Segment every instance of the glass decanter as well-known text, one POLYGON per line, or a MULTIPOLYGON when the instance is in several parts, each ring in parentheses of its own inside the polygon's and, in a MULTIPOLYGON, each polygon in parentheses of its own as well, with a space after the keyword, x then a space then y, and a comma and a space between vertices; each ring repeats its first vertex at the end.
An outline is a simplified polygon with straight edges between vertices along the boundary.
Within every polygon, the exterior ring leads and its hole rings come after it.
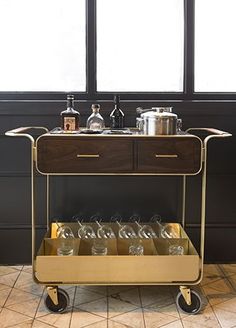
POLYGON ((159 237, 164 238, 180 238, 180 237, 173 228, 170 224, 165 224, 161 223, 161 217, 158 215, 154 215, 151 219, 152 222, 156 223, 159 227, 160 232, 159 233, 159 237))

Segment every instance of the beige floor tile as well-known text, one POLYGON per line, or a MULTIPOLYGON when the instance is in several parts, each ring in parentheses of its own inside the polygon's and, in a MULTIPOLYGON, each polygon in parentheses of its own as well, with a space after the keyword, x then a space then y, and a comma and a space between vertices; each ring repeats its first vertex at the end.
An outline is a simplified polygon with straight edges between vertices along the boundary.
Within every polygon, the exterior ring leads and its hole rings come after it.
POLYGON ((129 327, 126 323, 125 325, 114 321, 112 320, 108 320, 108 328, 132 328, 130 325, 129 327))
MULTIPOLYGON (((201 324, 200 327, 198 323, 194 323, 189 321, 182 320, 183 327, 186 328, 209 328, 209 327, 201 324)), ((221 328, 219 324, 217 324, 219 325, 214 327, 217 328, 221 328)), ((210 327, 213 328, 214 326, 210 327)))
POLYGON ((7 266, 0 266, 0 276, 12 273, 14 273, 18 270, 14 268, 15 267, 7 266))
POLYGON ((12 287, 13 287, 20 273, 20 271, 16 270, 15 269, 13 273, 5 274, 0 276, 0 284, 6 285, 12 287))
POLYGON ((21 290, 37 295, 41 296, 44 290, 44 286, 42 285, 37 284, 34 282, 31 274, 23 271, 21 271, 19 276, 14 287, 21 290))
POLYGON ((234 274, 232 275, 227 277, 228 280, 231 284, 236 294, 236 274, 234 274))
POLYGON ((220 280, 202 287, 202 289, 210 304, 213 305, 219 304, 235 297, 235 293, 233 289, 226 279, 222 279, 220 280))
POLYGON ((85 327, 87 328, 107 328, 108 326, 107 320, 103 320, 103 321, 98 322, 88 326, 85 327))
POLYGON ((57 314, 52 313, 48 314, 45 316, 44 316, 37 318, 37 321, 39 321, 55 327, 60 328, 67 328, 70 326, 70 322, 72 313, 70 312, 64 312, 66 313, 59 314, 55 313, 57 314))
POLYGON ((81 304, 91 302, 104 297, 102 294, 97 293, 90 291, 87 290, 83 288, 77 287, 75 295, 74 304, 74 306, 77 306, 81 304))
POLYGON ((13 266, 8 266, 11 268, 17 270, 22 270, 23 266, 24 265, 15 265, 13 266))
POLYGON ((171 300, 171 303, 168 305, 164 305, 164 306, 159 304, 159 303, 154 304, 146 308, 146 309, 150 311, 154 311, 159 312, 163 314, 170 315, 177 318, 178 320, 180 317, 180 315, 177 308, 176 304, 171 300))
POLYGON ((77 309, 74 310, 76 311, 73 311, 72 315, 70 328, 80 328, 94 324, 100 322, 104 321, 104 318, 94 314, 77 309))
POLYGON ((12 288, 8 286, 3 284, 0 284, 0 291, 3 291, 1 290, 12 288))
POLYGON ((7 306, 8 309, 13 310, 17 312, 28 316, 33 318, 34 317, 40 301, 40 298, 36 296, 36 297, 27 301, 7 306))
POLYGON ((220 264, 219 266, 225 275, 225 276, 229 277, 227 276, 235 275, 236 273, 236 264, 220 264))
POLYGON ((3 307, 12 289, 11 287, 7 287, 6 289, 0 291, 0 307, 3 307))
POLYGON ((24 272, 31 273, 32 273, 32 265, 26 265, 25 266, 24 265, 22 269, 24 272))
MULTIPOLYGON (((204 310, 195 315, 189 315, 181 319, 184 325, 184 327, 188 325, 188 322, 195 324, 195 325, 198 324, 198 327, 204 326, 202 327, 216 328, 220 327, 216 316, 211 307, 211 306, 208 305, 204 310), (185 323, 186 321, 186 325, 185 323)), ((189 326, 191 327, 190 323, 189 326)))
POLYGON ((41 322, 37 320, 34 320, 33 323, 32 328, 52 328, 52 326, 45 323, 41 322))
POLYGON ((146 328, 156 328, 161 327, 177 320, 177 318, 176 317, 165 314, 155 311, 148 309, 144 309, 144 319, 146 328))
POLYGON ((183 326, 181 320, 180 320, 173 322, 166 325, 162 326, 162 328, 183 328, 183 326))
POLYGON ((107 295, 109 296, 115 294, 116 294, 130 290, 134 288, 138 288, 135 286, 128 286, 121 285, 117 286, 108 286, 107 291, 107 295))
POLYGON ((85 311, 101 316, 105 318, 107 318, 107 298, 101 298, 103 299, 96 300, 92 302, 82 304, 78 306, 78 308, 84 311, 85 311))
POLYGON ((132 289, 115 294, 112 294, 111 297, 112 298, 122 301, 130 303, 138 307, 141 307, 141 302, 139 293, 139 289, 138 288, 134 288, 132 289))
POLYGON ((92 286, 94 285, 88 286, 82 286, 82 285, 78 287, 85 289, 89 291, 99 293, 97 294, 102 294, 103 296, 107 296, 107 286, 92 286))
POLYGON ((137 307, 137 306, 133 304, 115 299, 116 298, 109 297, 108 300, 108 318, 111 318, 122 314, 126 312, 132 311, 138 308, 137 307))
POLYGON ((209 265, 204 265, 203 272, 203 278, 201 282, 201 286, 203 286, 210 283, 218 280, 224 278, 224 274, 223 273, 219 267, 218 265, 211 264, 209 265))
POLYGON ((33 319, 29 317, 4 308, 0 314, 0 328, 3 328, 11 326, 16 326, 22 323, 33 319))
POLYGON ((144 328, 145 326, 143 317, 143 313, 141 308, 135 310, 130 312, 124 313, 113 318, 111 320, 122 324, 125 326, 126 324, 128 327, 137 328, 144 328))
POLYGON ((173 297, 171 293, 169 288, 164 286, 152 286, 148 287, 141 287, 140 290, 141 298, 141 302, 143 307, 149 306, 149 305, 158 303, 163 306, 166 305, 170 304, 170 300, 173 300, 173 297))
POLYGON ((32 294, 26 292, 13 288, 11 293, 8 298, 6 303, 5 306, 8 307, 12 305, 21 303, 26 302, 28 302, 36 298, 36 296, 32 294))
POLYGON ((23 323, 12 326, 10 327, 13 328, 29 328, 34 327, 34 320, 32 319, 23 323))
POLYGON ((217 308, 227 311, 232 312, 236 314, 236 297, 233 298, 229 300, 214 306, 213 309, 217 308))
POLYGON ((213 307, 216 317, 217 317, 222 328, 228 328, 235 327, 236 325, 236 313, 231 313, 233 312, 226 311, 216 306, 217 307, 213 307))

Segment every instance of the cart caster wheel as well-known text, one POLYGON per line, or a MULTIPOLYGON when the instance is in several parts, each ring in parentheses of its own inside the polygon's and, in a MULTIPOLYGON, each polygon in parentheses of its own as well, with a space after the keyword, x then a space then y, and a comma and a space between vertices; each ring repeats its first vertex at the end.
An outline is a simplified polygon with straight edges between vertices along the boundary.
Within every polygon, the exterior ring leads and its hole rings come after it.
POLYGON ((57 292, 58 298, 58 303, 56 306, 53 302, 49 295, 46 296, 44 300, 45 305, 50 312, 55 313, 62 313, 66 311, 67 307, 69 304, 69 296, 65 290, 58 288, 57 292))
POLYGON ((179 292, 176 298, 176 303, 178 308, 183 312, 189 314, 197 314, 201 309, 202 302, 200 297, 197 292, 191 290, 190 292, 191 294, 191 305, 188 305, 185 300, 181 292, 179 292))

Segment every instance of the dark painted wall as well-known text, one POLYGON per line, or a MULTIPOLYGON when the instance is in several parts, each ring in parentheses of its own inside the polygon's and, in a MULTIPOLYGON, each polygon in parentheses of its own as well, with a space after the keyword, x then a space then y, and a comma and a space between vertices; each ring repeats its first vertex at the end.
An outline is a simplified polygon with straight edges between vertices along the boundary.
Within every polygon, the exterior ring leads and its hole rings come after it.
MULTIPOLYGON (((0 263, 31 263, 31 228, 30 205, 30 164, 29 141, 19 138, 4 137, 5 131, 21 126, 45 126, 50 129, 59 125, 59 113, 65 108, 65 102, 46 101, 34 102, 9 102, 0 101, 0 108, 0 218, 0 263)), ((98 211, 107 219, 118 210, 126 220, 134 211, 141 214, 144 220, 148 220, 153 214, 158 213, 166 220, 171 221, 180 219, 181 199, 180 195, 181 185, 181 179, 176 177, 127 177, 123 176, 85 177, 56 177, 52 180, 50 217, 68 220, 77 213, 82 213, 86 218, 98 211)), ((236 137, 227 138, 210 141, 209 148, 206 224, 206 262, 232 262, 236 260, 236 186, 236 137)), ((205 101, 185 102, 134 102, 130 101, 121 103, 125 113, 127 126, 135 126, 136 108, 141 105, 146 108, 159 105, 173 105, 174 110, 183 121, 183 128, 196 127, 213 127, 236 134, 236 102, 205 101)), ((199 242, 200 188, 202 183, 198 176, 188 178, 187 211, 187 230, 197 248, 199 242)), ((37 242, 39 243, 45 230, 46 215, 45 204, 45 178, 37 176, 37 242)), ((91 102, 77 102, 76 106, 80 110, 83 127, 90 112, 91 102)), ((111 102, 104 102, 100 101, 102 113, 107 123, 112 106, 111 102)))

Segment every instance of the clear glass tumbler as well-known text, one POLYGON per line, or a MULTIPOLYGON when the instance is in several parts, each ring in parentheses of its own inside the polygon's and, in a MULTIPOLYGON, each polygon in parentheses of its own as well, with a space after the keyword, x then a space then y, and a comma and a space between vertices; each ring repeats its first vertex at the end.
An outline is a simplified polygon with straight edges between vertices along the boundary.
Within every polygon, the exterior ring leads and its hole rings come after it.
POLYGON ((102 239, 94 239, 91 249, 91 250, 92 255, 98 256, 102 256, 107 255, 108 251, 107 244, 106 240, 102 239))

